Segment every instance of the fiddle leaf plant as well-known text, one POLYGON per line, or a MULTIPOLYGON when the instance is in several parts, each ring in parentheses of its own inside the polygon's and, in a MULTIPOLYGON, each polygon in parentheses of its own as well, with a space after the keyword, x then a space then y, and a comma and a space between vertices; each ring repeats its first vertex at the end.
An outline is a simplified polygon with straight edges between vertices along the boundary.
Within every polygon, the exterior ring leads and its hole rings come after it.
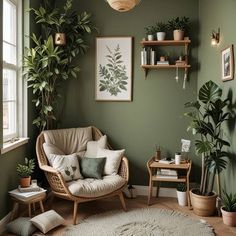
POLYGON ((24 165, 20 164, 17 165, 16 171, 19 176, 23 178, 25 177, 29 177, 33 172, 35 167, 35 161, 32 159, 25 158, 25 160, 23 161, 25 161, 24 165))
POLYGON ((107 45, 107 49, 109 53, 106 57, 108 62, 104 66, 100 64, 99 67, 100 82, 99 83, 99 90, 109 92, 111 96, 116 96, 124 90, 126 91, 127 89, 127 82, 128 78, 126 68, 123 61, 122 60, 122 53, 121 55, 119 44, 118 44, 114 50, 113 52, 107 45))
POLYGON ((211 195, 213 189, 215 178, 216 176, 218 179, 218 191, 220 196, 220 173, 227 167, 227 163, 226 158, 228 158, 230 154, 226 151, 226 147, 230 147, 230 143, 224 138, 224 134, 222 125, 230 118, 230 113, 226 111, 226 107, 227 107, 229 103, 229 99, 222 99, 222 89, 218 85, 211 81, 207 81, 200 89, 198 95, 198 101, 185 103, 185 108, 191 108, 194 110, 184 114, 192 120, 187 130, 192 130, 193 134, 198 134, 197 138, 195 141, 196 153, 201 156, 202 160, 201 181, 199 192, 200 195, 211 195))
POLYGON ((60 96, 58 90, 61 85, 62 81, 72 78, 76 78, 80 69, 78 62, 79 55, 84 54, 88 47, 84 39, 86 35, 91 33, 95 28, 92 23, 91 18, 91 14, 84 12, 80 14, 72 9, 72 4, 73 0, 67 0, 62 10, 51 6, 48 1, 45 1, 45 7, 41 6, 37 9, 31 8, 30 10, 34 13, 36 23, 41 26, 42 35, 39 37, 32 33, 31 39, 33 43, 33 47, 26 49, 23 66, 24 70, 24 75, 28 82, 29 87, 31 87, 34 95, 33 104, 34 102, 37 112, 37 116, 33 122, 40 130, 55 128, 55 122, 58 118, 57 109, 59 104, 58 100, 60 96), (54 37, 56 33, 64 33, 66 36, 66 45, 60 46, 54 45, 54 37))

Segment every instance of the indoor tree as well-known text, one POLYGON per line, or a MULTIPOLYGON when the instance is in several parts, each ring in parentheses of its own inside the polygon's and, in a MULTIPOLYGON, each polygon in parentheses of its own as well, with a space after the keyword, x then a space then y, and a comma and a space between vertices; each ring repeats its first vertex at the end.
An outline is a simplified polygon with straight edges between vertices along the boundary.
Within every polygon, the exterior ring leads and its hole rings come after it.
POLYGON ((95 29, 91 21, 91 14, 84 12, 80 14, 72 10, 72 4, 73 0, 67 0, 65 6, 61 9, 50 7, 49 1, 45 1, 45 5, 41 6, 37 9, 31 8, 30 10, 34 13, 35 17, 36 23, 40 25, 42 34, 39 38, 34 34, 32 34, 31 39, 34 47, 26 48, 23 67, 24 67, 24 75, 28 82, 28 86, 32 88, 34 96, 33 101, 36 107, 38 114, 37 118, 32 122, 41 130, 55 128, 56 113, 56 107, 58 103, 58 99, 60 95, 58 91, 62 81, 71 78, 77 78, 77 74, 80 69, 78 62, 78 55, 84 54, 88 46, 83 38, 95 29), (56 33, 64 33, 66 36, 66 44, 62 46, 54 44, 54 38, 56 33))
POLYGON ((198 134, 195 144, 197 154, 201 156, 202 158, 201 183, 199 191, 199 195, 210 196, 212 193, 214 185, 215 177, 217 177, 217 182, 219 194, 220 196, 220 173, 225 169, 227 165, 227 161, 224 159, 229 157, 229 153, 226 151, 226 147, 230 146, 229 142, 224 138, 223 123, 229 119, 230 113, 226 111, 226 109, 229 103, 229 98, 222 99, 222 89, 218 85, 211 81, 208 81, 200 88, 198 96, 198 101, 185 103, 185 107, 189 108, 193 108, 194 110, 185 114, 187 116, 191 118, 191 122, 187 130, 192 130, 194 134, 198 134))

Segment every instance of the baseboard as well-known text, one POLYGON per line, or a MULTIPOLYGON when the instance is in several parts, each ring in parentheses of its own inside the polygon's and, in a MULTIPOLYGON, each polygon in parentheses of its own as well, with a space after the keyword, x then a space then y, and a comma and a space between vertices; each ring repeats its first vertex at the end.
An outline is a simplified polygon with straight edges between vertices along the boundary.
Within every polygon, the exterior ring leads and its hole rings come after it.
POLYGON ((9 212, 5 217, 0 220, 0 235, 1 235, 5 232, 6 228, 6 226, 10 220, 11 212, 9 212))
MULTIPOLYGON (((170 197, 177 198, 177 196, 176 189, 174 188, 167 188, 161 187, 159 190, 159 196, 162 197, 170 197)), ((148 196, 149 188, 148 186, 134 185, 134 187, 135 187, 137 191, 137 195, 146 196, 148 196)), ((157 188, 155 187, 153 187, 153 196, 155 196, 157 188)))

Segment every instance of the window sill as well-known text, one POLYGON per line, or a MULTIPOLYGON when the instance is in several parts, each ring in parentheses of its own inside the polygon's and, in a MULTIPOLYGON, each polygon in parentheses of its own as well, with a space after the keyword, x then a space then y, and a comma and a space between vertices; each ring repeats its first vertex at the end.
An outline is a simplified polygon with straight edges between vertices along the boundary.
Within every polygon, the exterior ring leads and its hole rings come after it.
POLYGON ((4 143, 2 148, 1 149, 1 154, 4 154, 21 146, 27 143, 28 143, 29 138, 20 138, 19 140, 12 142, 8 142, 4 143))

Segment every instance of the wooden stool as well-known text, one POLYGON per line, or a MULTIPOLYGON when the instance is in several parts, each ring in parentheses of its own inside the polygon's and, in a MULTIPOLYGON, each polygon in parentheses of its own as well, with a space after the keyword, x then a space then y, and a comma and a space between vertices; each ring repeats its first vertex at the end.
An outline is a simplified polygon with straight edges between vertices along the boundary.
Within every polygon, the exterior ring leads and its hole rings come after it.
POLYGON ((45 199, 46 195, 46 193, 45 192, 38 195, 29 199, 20 199, 16 197, 11 196, 11 200, 12 199, 14 203, 13 205, 13 209, 11 215, 10 220, 13 220, 15 213, 17 213, 19 203, 20 204, 28 205, 28 214, 30 218, 31 216, 31 205, 33 205, 33 209, 35 214, 35 203, 39 202, 40 208, 43 214, 44 210, 43 202, 41 202, 45 199))

